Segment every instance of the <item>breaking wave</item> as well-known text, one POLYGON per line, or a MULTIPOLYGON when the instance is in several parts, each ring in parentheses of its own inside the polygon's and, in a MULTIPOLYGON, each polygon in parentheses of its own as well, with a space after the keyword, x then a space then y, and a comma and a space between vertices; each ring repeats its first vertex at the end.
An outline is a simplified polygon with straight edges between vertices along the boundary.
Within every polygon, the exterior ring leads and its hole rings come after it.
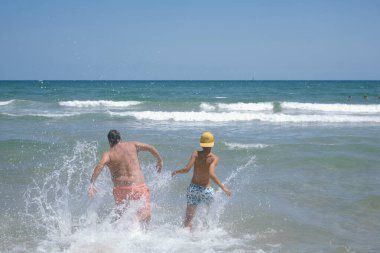
POLYGON ((367 116, 345 115, 319 115, 309 114, 290 115, 282 113, 254 113, 232 112, 193 112, 195 111, 186 112, 148 111, 131 111, 127 112, 109 112, 111 116, 115 116, 126 117, 126 116, 133 117, 139 120, 169 121, 188 122, 220 122, 243 121, 256 121, 276 123, 288 122, 299 123, 354 123, 359 123, 363 122, 372 123, 380 123, 380 116, 367 116))
MULTIPOLYGON (((353 113, 380 113, 380 104, 341 104, 337 103, 333 104, 309 103, 291 102, 279 102, 278 104, 281 111, 291 110, 306 111, 332 112, 353 113)), ((214 103, 216 104, 202 102, 200 105, 200 109, 203 111, 262 111, 271 111, 275 109, 277 103, 275 102, 244 103, 240 102, 227 104, 228 103, 214 103)))
POLYGON ((240 103, 233 103, 229 104, 225 103, 218 103, 214 105, 209 103, 201 103, 200 105, 200 109, 206 111, 213 111, 217 109, 219 110, 228 111, 262 111, 273 110, 273 103, 269 102, 255 103, 244 103, 238 102, 240 103))
POLYGON ((10 100, 6 101, 0 101, 0 106, 8 105, 14 102, 16 100, 10 100))
POLYGON ((120 101, 100 100, 90 100, 82 101, 78 100, 74 100, 72 101, 63 101, 59 102, 60 107, 61 106, 72 107, 77 107, 81 108, 86 107, 127 107, 141 104, 143 102, 135 101, 120 101))
POLYGON ((313 111, 333 112, 356 113, 380 113, 380 105, 376 104, 367 105, 359 104, 361 105, 345 104, 323 104, 309 103, 287 102, 282 102, 281 104, 281 108, 284 109, 302 110, 313 111))
MULTIPOLYGON (((16 108, 9 109, 3 106, 0 115, 11 117, 33 117, 56 118, 98 114, 99 117, 106 117, 110 116, 121 117, 130 117, 140 120, 187 122, 223 122, 246 121, 253 121, 274 123, 380 123, 380 104, 356 104, 330 104, 287 102, 231 103, 203 103, 192 105, 184 110, 178 110, 178 106, 168 108, 168 110, 157 110, 157 108, 164 108, 155 104, 145 103, 142 107, 134 108, 133 106, 141 104, 145 102, 134 101, 84 100, 75 100, 71 101, 63 101, 59 102, 59 107, 41 103, 16 103, 16 108)), ((16 100, 0 101, 0 105, 6 105, 14 102, 16 100)))

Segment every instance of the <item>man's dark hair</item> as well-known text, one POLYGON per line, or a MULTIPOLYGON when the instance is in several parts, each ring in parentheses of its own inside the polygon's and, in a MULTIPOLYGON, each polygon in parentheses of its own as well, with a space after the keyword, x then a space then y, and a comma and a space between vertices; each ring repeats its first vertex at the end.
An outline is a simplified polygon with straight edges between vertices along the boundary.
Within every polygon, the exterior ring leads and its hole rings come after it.
POLYGON ((110 130, 107 136, 108 138, 108 140, 111 146, 113 146, 117 144, 121 139, 120 133, 116 130, 110 130))

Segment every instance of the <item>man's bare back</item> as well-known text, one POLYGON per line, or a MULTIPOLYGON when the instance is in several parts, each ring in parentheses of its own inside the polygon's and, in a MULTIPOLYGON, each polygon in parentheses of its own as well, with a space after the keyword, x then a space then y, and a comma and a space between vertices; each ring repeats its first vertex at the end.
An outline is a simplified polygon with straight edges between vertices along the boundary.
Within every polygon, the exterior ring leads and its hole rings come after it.
POLYGON ((157 150, 151 145, 135 141, 131 141, 125 142, 120 140, 120 134, 115 130, 109 131, 116 131, 118 140, 109 139, 110 147, 109 151, 104 152, 101 159, 96 166, 90 181, 91 183, 88 193, 90 197, 94 197, 96 190, 94 184, 97 178, 105 166, 109 167, 111 174, 111 178, 115 187, 122 186, 138 185, 144 183, 144 176, 141 170, 138 155, 139 151, 149 151, 157 160, 157 169, 159 173, 163 166, 163 162, 157 150))
POLYGON ((138 157, 138 152, 146 145, 138 142, 131 141, 129 142, 122 142, 115 146, 111 148, 108 152, 109 160, 107 164, 110 170, 112 179, 114 186, 131 185, 144 183, 144 176, 141 170, 138 157))

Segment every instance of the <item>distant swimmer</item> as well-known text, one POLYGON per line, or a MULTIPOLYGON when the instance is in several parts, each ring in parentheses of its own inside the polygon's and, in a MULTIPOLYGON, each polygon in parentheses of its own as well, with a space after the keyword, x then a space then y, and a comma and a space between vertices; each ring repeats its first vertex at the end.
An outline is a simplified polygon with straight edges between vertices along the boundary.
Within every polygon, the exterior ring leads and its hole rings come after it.
POLYGON ((369 96, 365 95, 364 94, 363 99, 367 100, 369 98, 367 97, 369 96))
POLYGON ((214 135, 210 132, 205 132, 201 135, 200 144, 202 151, 194 151, 187 165, 183 168, 172 172, 172 176, 183 173, 188 173, 194 165, 193 177, 187 191, 187 204, 186 215, 184 223, 184 227, 191 230, 192 226, 192 221, 194 217, 197 206, 202 203, 209 205, 211 204, 214 198, 214 190, 211 186, 211 180, 215 182, 226 194, 227 196, 231 196, 231 191, 221 183, 215 173, 219 158, 219 157, 212 153, 211 150, 214 145, 214 135))
POLYGON ((349 94, 348 99, 352 99, 352 96, 350 95, 349 94))
POLYGON ((110 130, 107 136, 109 142, 110 148, 108 151, 104 152, 101 159, 94 169, 90 182, 90 186, 88 190, 88 194, 90 198, 94 197, 96 191, 95 182, 98 176, 101 172, 104 166, 108 166, 111 173, 111 178, 114 184, 113 193, 114 199, 116 203, 120 208, 119 215, 121 215, 131 203, 143 200, 144 204, 137 212, 136 216, 139 221, 148 222, 151 216, 150 197, 149 190, 144 181, 144 176, 141 170, 138 155, 139 151, 149 151, 157 160, 157 171, 160 173, 163 167, 163 162, 158 151, 151 145, 135 141, 129 141, 127 142, 121 141, 121 134, 116 130, 110 130))

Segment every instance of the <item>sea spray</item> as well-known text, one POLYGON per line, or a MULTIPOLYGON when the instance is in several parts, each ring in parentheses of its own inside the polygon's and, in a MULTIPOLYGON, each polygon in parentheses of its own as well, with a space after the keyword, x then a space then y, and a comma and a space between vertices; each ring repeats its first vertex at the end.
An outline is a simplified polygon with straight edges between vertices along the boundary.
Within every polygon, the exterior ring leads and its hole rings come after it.
MULTIPOLYGON (((54 170, 46 175, 41 174, 39 178, 36 178, 25 194, 26 206, 26 215, 32 219, 36 226, 45 231, 47 240, 41 240, 38 244, 37 252, 173 252, 229 252, 239 248, 241 252, 253 252, 257 251, 248 245, 245 238, 234 238, 224 229, 220 219, 229 200, 221 191, 216 192, 215 201, 209 209, 200 207, 196 223, 197 225, 192 234, 182 228, 183 215, 186 205, 180 207, 181 213, 173 211, 176 204, 166 193, 172 190, 172 178, 169 171, 157 172, 154 164, 143 162, 141 167, 145 174, 146 182, 150 189, 153 217, 147 231, 143 229, 134 217, 139 203, 133 203, 119 219, 115 219, 116 209, 110 192, 112 188, 107 175, 100 176, 97 181, 98 193, 92 200, 88 200, 87 193, 88 180, 97 159, 96 152, 98 143, 77 143, 73 149, 71 155, 65 156, 58 160, 54 170), (105 211, 101 209, 106 203, 110 207, 105 211)), ((233 193, 239 192, 239 187, 243 187, 240 183, 235 181, 244 170, 254 167, 255 157, 251 157, 249 161, 233 170, 224 183, 232 187, 233 193)))
POLYGON ((234 143, 224 142, 224 145, 230 150, 236 150, 253 149, 262 149, 270 147, 270 145, 264 144, 250 144, 234 143))
MULTIPOLYGON (((58 158, 54 158, 57 162, 52 172, 48 173, 40 171, 38 177, 33 180, 33 184, 29 187, 25 194, 25 214, 34 222, 36 227, 43 230, 49 238, 65 236, 71 234, 73 227, 81 225, 76 223, 83 221, 83 205, 85 205, 87 199, 85 195, 88 184, 89 172, 89 168, 93 167, 96 160, 96 156, 97 142, 78 142, 74 147, 71 154, 58 158)), ((102 194, 101 190, 98 194, 102 194)))
MULTIPOLYGON (((246 181, 236 181, 239 175, 244 176, 245 175, 240 175, 246 170, 251 169, 251 170, 255 169, 256 165, 256 157, 252 156, 245 164, 233 170, 227 178, 222 183, 231 188, 232 193, 232 197, 237 194, 241 194, 241 190, 244 189, 246 181)), ((209 217, 209 223, 211 224, 218 225, 221 216, 225 210, 229 199, 226 197, 224 192, 220 189, 218 189, 215 194, 215 199, 213 203, 210 208, 209 217)))

